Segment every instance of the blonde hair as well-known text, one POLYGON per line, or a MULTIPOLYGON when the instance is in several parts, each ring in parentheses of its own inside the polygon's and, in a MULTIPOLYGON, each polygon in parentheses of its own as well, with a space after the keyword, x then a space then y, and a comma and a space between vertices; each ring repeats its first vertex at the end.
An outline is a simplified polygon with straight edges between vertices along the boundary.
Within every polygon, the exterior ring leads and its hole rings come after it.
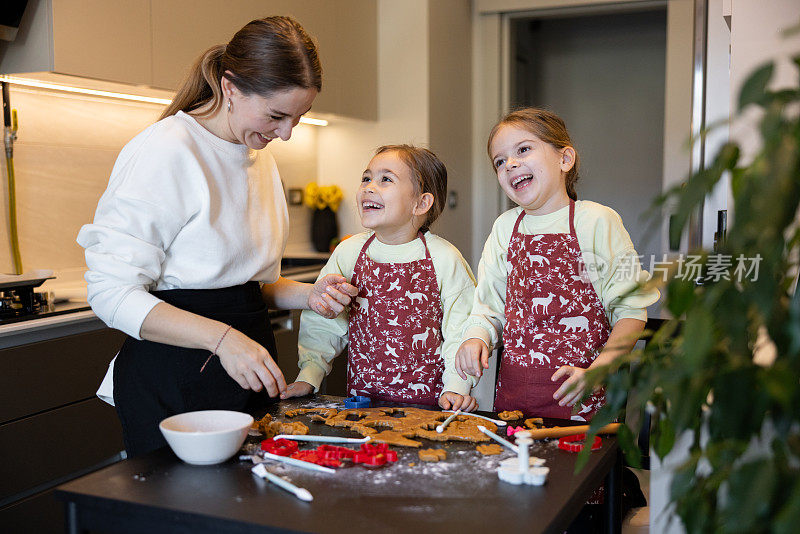
POLYGON ((375 152, 375 156, 389 152, 396 152, 405 165, 409 167, 415 180, 415 190, 418 194, 431 193, 434 199, 433 204, 426 214, 426 217, 420 230, 425 233, 441 214, 444 208, 447 192, 447 171, 443 162, 431 151, 427 149, 407 144, 399 144, 395 145, 385 145, 378 148, 375 152))
POLYGON ((296 20, 283 16, 275 16, 251 21, 236 33, 227 45, 220 44, 210 48, 200 56, 191 69, 172 102, 161 115, 161 120, 180 111, 188 112, 212 103, 202 116, 212 115, 221 108, 223 100, 220 84, 221 78, 225 75, 244 95, 256 94, 265 97, 277 92, 297 87, 320 91, 322 87, 322 70, 316 46, 310 37, 296 20))
MULTIPOLYGON (((545 109, 529 107, 515 110, 509 113, 498 122, 492 129, 489 135, 487 146, 490 160, 492 159, 491 148, 492 141, 503 126, 510 125, 529 131, 544 142, 560 150, 568 146, 575 149, 564 122, 558 115, 545 109)), ((566 174, 565 185, 568 196, 573 200, 577 200, 575 185, 579 178, 579 156, 576 149, 574 165, 566 174)))

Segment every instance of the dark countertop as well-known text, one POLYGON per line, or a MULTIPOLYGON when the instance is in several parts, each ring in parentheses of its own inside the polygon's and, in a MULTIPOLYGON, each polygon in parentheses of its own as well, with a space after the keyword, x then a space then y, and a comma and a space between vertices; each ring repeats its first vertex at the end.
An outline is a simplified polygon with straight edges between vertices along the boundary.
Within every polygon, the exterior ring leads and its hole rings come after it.
POLYGON ((107 327, 92 311, 86 302, 66 302, 56 304, 54 311, 38 315, 27 320, 0 323, 0 349, 18 346, 81 333, 98 330, 107 327))
POLYGON ((65 301, 53 304, 50 310, 30 315, 0 319, 0 326, 20 323, 50 317, 90 310, 91 308, 87 302, 81 302, 65 301))
MULTIPOLYGON (((482 457, 473 444, 424 442, 423 447, 445 448, 449 457, 441 463, 420 463, 416 449, 396 447, 400 461, 387 467, 372 470, 357 466, 339 470, 334 474, 318 473, 269 462, 268 469, 311 491, 315 501, 306 503, 250 473, 251 462, 236 459, 214 466, 192 466, 179 461, 168 448, 122 462, 59 487, 57 493, 82 527, 111 532, 249 532, 282 531, 369 533, 388 531, 434 531, 484 532, 489 524, 498 531, 547 532, 567 527, 584 502, 610 470, 617 456, 616 438, 604 436, 602 449, 593 453, 585 469, 574 475, 575 455, 558 449, 555 440, 533 444, 530 455, 545 458, 550 471, 545 487, 515 486, 499 481, 495 470, 500 460, 514 456, 510 451, 498 456, 482 457)), ((320 406, 341 408, 340 397, 316 396, 280 402, 268 411, 277 415, 294 408, 320 406)), ((297 417, 309 426, 311 433, 359 437, 355 433, 297 417)), ((257 444, 261 439, 247 438, 257 444)))

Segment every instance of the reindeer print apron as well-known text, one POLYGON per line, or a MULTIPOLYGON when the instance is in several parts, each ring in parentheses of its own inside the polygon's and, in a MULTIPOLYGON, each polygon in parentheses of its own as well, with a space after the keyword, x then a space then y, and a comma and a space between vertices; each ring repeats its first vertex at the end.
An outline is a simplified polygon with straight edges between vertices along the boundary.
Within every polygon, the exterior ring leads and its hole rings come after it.
POLYGON ((425 247, 425 258, 407 263, 378 263, 369 258, 366 252, 375 237, 373 233, 363 245, 355 265, 351 283, 361 290, 349 309, 347 388, 350 395, 358 394, 389 401, 436 405, 442 389, 443 360, 441 354, 443 312, 435 270, 424 236, 421 232, 419 236, 425 247))
POLYGON ((519 232, 519 225, 525 215, 524 210, 516 220, 508 248, 508 275, 505 308, 506 323, 503 332, 503 351, 495 402, 495 411, 520 409, 527 415, 588 421, 604 403, 604 392, 596 392, 584 403, 579 404, 577 414, 572 414, 573 406, 559 406, 552 396, 564 381, 552 382, 550 377, 560 367, 565 365, 586 368, 592 363, 609 338, 610 328, 603 306, 588 277, 574 227, 575 202, 570 199, 569 212, 569 233, 524 235, 519 232))

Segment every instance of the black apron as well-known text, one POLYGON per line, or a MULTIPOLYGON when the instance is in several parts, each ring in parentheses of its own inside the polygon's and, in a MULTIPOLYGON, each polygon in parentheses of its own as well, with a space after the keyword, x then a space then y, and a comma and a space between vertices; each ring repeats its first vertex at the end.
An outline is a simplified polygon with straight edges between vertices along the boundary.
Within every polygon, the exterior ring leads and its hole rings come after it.
MULTIPOLYGON (((117 357, 113 375, 115 405, 122 427, 125 446, 129 457, 143 454, 167 445, 157 425, 165 418, 180 413, 199 410, 220 409, 240 411, 256 411, 277 400, 269 398, 264 389, 258 393, 244 389, 226 373, 217 356, 212 358, 201 374, 200 369, 210 354, 207 350, 185 348, 127 337, 117 357)), ((240 286, 218 289, 180 289, 151 292, 154 296, 180 309, 230 325, 266 348, 274 359, 276 352, 275 341, 258 282, 249 282, 240 286)))

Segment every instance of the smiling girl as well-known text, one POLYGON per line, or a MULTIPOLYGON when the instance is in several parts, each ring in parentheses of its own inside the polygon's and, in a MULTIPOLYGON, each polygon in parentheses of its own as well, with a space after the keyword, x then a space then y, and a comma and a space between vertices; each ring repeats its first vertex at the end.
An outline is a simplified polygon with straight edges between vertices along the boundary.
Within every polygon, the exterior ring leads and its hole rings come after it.
POLYGON ((318 390, 323 378, 331 371, 331 361, 348 346, 347 392, 384 400, 435 405, 448 409, 475 410, 478 403, 469 394, 473 380, 458 377, 453 366, 464 322, 471 308, 475 282, 469 267, 455 246, 428 230, 443 210, 447 188, 447 172, 441 161, 429 150, 406 145, 380 147, 362 175, 357 202, 362 225, 370 230, 347 239, 338 246, 320 275, 341 274, 360 290, 347 312, 332 320, 304 312, 300 324, 299 353, 300 372, 295 383, 288 386, 286 396, 299 396, 318 390))
POLYGON ((588 421, 604 402, 602 392, 595 392, 572 412, 585 391, 583 376, 587 368, 602 365, 631 350, 646 321, 646 307, 659 300, 658 290, 635 289, 642 274, 637 254, 618 214, 608 207, 589 201, 578 201, 574 185, 578 179, 578 155, 561 118, 543 109, 527 108, 511 112, 494 127, 489 136, 488 152, 502 190, 519 206, 501 215, 495 222, 480 261, 474 306, 455 362, 459 375, 479 377, 488 365, 488 356, 502 334, 503 351, 496 391, 495 410, 521 410, 527 415, 588 421))

